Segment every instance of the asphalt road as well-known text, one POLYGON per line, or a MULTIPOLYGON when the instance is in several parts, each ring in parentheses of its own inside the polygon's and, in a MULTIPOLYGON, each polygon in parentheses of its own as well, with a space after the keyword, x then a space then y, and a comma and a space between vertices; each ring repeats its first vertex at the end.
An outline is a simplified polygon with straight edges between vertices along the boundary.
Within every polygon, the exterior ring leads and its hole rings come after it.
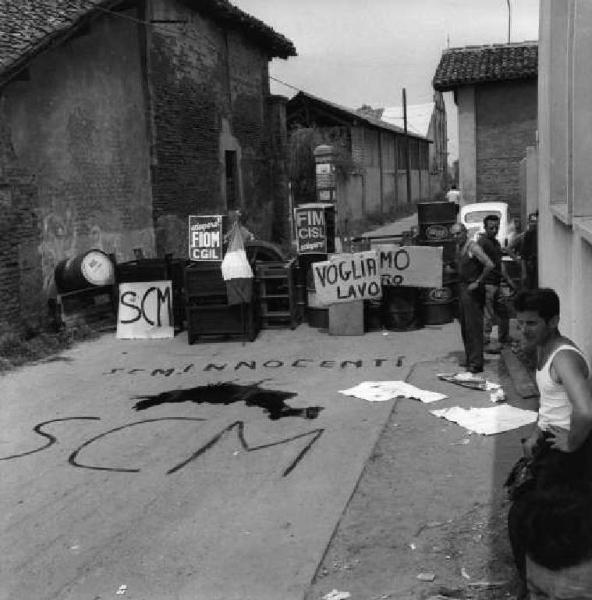
POLYGON ((461 348, 456 325, 400 333, 371 332, 359 337, 335 337, 303 324, 295 330, 266 330, 253 343, 230 342, 187 345, 186 333, 169 340, 121 341, 110 333, 45 362, 3 376, 0 449, 1 494, 0 551, 3 557, 0 579, 0 599, 69 600, 97 600, 117 596, 137 600, 229 600, 302 599, 395 402, 371 403, 337 393, 364 380, 404 380, 414 365, 461 348))

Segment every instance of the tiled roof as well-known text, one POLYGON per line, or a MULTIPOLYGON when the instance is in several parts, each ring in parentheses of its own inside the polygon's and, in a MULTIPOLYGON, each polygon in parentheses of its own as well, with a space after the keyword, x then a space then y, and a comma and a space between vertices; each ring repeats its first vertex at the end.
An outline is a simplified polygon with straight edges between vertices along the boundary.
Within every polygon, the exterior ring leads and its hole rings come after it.
MULTIPOLYGON (((61 35, 75 28, 95 14, 107 11, 121 4, 122 0, 0 0, 0 84, 4 83, 38 53, 42 51, 61 35)), ((189 7, 206 15, 223 27, 241 30, 256 43, 267 50, 269 56, 285 58, 296 55, 296 51, 291 41, 276 32, 267 25, 230 4, 227 0, 184 0, 189 7)))
POLYGON ((536 79, 538 75, 538 42, 523 42, 521 43, 500 44, 484 46, 471 46, 447 49, 443 52, 433 80, 433 88, 438 91, 450 91, 460 86, 508 80, 536 79))
MULTIPOLYGON (((294 109, 303 103, 308 103, 324 108, 327 112, 331 112, 350 122, 360 121, 368 125, 400 134, 404 134, 404 129, 363 112, 357 111, 321 98, 304 91, 300 91, 288 101, 287 106, 288 110, 294 109)), ((408 132, 409 137, 417 138, 425 141, 429 141, 422 135, 409 131, 408 132)))

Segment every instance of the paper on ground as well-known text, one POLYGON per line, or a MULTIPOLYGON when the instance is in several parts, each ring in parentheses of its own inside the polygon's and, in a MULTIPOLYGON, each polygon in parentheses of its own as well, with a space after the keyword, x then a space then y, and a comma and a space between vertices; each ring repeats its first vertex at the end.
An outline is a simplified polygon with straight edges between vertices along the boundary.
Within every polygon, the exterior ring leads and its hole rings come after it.
POLYGON ((537 420, 537 412, 518 408, 505 404, 492 407, 464 409, 458 406, 430 411, 434 415, 456 423, 473 432, 485 435, 495 434, 514 429, 533 423, 537 420))
POLYGON ((471 383, 473 382, 482 384, 483 391, 495 391, 503 387, 499 384, 478 376, 468 371, 466 372, 450 373, 438 373, 436 377, 443 378, 447 378, 446 381, 471 383))
POLYGON ((386 401, 400 396, 418 399, 425 403, 431 403, 448 397, 440 393, 423 390, 403 381, 366 381, 346 390, 341 390, 340 393, 350 396, 354 396, 372 402, 386 401))

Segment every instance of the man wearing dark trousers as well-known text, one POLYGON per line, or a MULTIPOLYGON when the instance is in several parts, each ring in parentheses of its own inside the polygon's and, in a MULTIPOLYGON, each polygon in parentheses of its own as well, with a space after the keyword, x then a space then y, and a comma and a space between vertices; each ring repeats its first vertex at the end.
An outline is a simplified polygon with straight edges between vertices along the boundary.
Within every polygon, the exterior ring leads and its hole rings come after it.
POLYGON ((498 215, 490 214, 483 219, 485 233, 479 237, 479 244, 495 266, 487 275, 485 279, 485 299, 484 334, 485 352, 497 353, 501 350, 500 346, 491 343, 491 336, 493 325, 498 324, 498 344, 503 344, 509 342, 509 320, 507 314, 502 314, 499 308, 501 304, 501 281, 504 277, 502 259, 504 253, 497 238, 500 221, 498 215))
POLYGON ((493 268, 493 263, 478 244, 468 238, 466 227, 460 223, 456 223, 449 229, 456 241, 456 264, 459 281, 459 318, 463 343, 465 351, 465 363, 460 363, 473 373, 479 373, 483 371, 483 313, 485 298, 484 281, 488 274, 493 268))
POLYGON ((592 600, 592 504, 592 485, 586 482, 567 483, 530 491, 525 498, 528 508, 520 527, 526 555, 525 568, 526 589, 522 589, 522 594, 533 600, 539 599, 552 600, 592 600))

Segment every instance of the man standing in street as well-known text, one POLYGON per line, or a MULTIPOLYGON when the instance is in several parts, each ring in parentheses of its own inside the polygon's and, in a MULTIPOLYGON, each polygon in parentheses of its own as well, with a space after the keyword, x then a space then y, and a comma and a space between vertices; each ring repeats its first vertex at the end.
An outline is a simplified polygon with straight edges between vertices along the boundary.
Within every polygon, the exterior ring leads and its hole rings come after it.
POLYGON ((524 586, 526 574, 525 541, 522 532, 522 526, 529 512, 528 492, 532 490, 546 490, 558 485, 570 485, 580 482, 592 482, 592 411, 591 370, 589 361, 578 347, 558 330, 560 303, 556 292, 549 288, 521 291, 514 301, 518 327, 524 349, 536 351, 537 359, 536 380, 540 395, 537 424, 530 436, 523 440, 524 457, 514 469, 509 480, 513 503, 508 514, 508 529, 516 565, 524 586), (520 477, 515 476, 518 466, 521 472, 520 477))
POLYGON ((491 335, 494 323, 498 325, 498 344, 503 344, 509 342, 509 319, 507 313, 503 314, 501 310, 501 282, 502 278, 506 279, 502 265, 503 251, 497 237, 500 221, 498 216, 494 214, 489 214, 483 220, 485 233, 479 237, 479 244, 495 266, 487 275, 485 279, 485 300, 484 333, 485 352, 500 354, 501 347, 491 343, 491 335))
POLYGON ((522 285, 527 289, 533 289, 538 287, 538 268, 537 264, 538 260, 538 241, 537 237, 538 217, 538 212, 528 214, 528 225, 527 229, 524 233, 520 245, 520 251, 522 271, 522 285))
POLYGON ((484 281, 488 274, 493 268, 493 263, 478 244, 468 238, 466 227, 460 223, 456 223, 451 226, 450 231, 456 242, 456 264, 459 281, 459 318, 463 343, 465 351, 465 365, 470 373, 479 373, 483 371, 483 311, 485 298, 484 281))
POLYGON ((457 215, 460 209, 461 198, 461 194, 456 185, 452 183, 451 189, 447 192, 446 197, 446 201, 455 203, 455 209, 457 215))

